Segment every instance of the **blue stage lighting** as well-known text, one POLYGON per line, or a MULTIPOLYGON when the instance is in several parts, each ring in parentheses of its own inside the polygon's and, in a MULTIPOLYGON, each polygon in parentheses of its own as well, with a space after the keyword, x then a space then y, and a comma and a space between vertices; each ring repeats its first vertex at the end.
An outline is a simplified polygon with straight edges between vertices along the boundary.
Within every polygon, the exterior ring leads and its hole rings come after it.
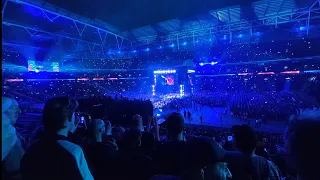
POLYGON ((136 53, 138 51, 134 50, 133 49, 133 53, 136 53))
POLYGON ((187 42, 184 42, 183 45, 186 46, 187 44, 187 42))
POLYGON ((159 49, 162 49, 162 46, 159 46, 159 49))
POLYGON ((257 36, 261 36, 261 33, 260 32, 256 32, 255 35, 257 36))
POLYGON ((122 52, 120 51, 116 52, 119 54, 122 52))
POLYGON ((199 63, 200 66, 204 66, 204 63, 199 63))
POLYGON ((196 40, 196 44, 197 43, 200 41, 196 40))
POLYGON ((146 48, 146 51, 150 51, 150 48, 146 48))
POLYGON ((210 41, 212 41, 211 37, 209 40, 210 41))
POLYGON ((227 35, 224 35, 223 39, 226 40, 227 39, 227 35))
POLYGON ((307 27, 302 26, 298 29, 301 31, 306 31, 307 29, 307 27))
POLYGON ((173 43, 169 46, 171 47, 175 47, 175 44, 173 43))
POLYGON ((239 34, 238 37, 238 38, 242 38, 243 36, 243 34, 239 34))

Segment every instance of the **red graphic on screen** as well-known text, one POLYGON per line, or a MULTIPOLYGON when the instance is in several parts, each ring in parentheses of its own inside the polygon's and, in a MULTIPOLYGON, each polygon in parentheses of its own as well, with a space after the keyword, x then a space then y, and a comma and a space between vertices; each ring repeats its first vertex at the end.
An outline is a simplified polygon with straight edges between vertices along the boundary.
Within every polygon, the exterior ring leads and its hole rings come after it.
POLYGON ((171 76, 167 76, 166 79, 167 84, 170 85, 174 85, 174 78, 171 76))

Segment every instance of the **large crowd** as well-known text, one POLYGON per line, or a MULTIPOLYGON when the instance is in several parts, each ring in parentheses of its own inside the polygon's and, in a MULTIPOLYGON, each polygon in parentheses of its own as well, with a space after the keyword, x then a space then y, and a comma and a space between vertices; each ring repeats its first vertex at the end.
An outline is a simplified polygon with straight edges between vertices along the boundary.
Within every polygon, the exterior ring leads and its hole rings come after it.
MULTIPOLYGON (((103 179, 200 180, 206 179, 221 180, 227 179, 244 180, 279 180, 283 179, 308 180, 318 180, 317 165, 320 161, 318 140, 320 129, 319 101, 319 76, 313 73, 320 69, 317 58, 299 59, 299 61, 263 62, 254 62, 259 61, 317 56, 319 51, 317 39, 299 39, 291 41, 273 41, 269 43, 263 43, 219 46, 207 52, 201 51, 154 51, 150 53, 137 55, 130 59, 106 59, 70 58, 60 64, 59 72, 26 72, 25 61, 33 60, 19 52, 3 52, 3 76, 2 119, 2 179, 42 180, 59 179, 103 179), (163 123, 155 116, 154 108, 159 110, 193 108, 200 111, 205 105, 211 108, 222 107, 235 118, 246 120, 259 120, 255 122, 280 121, 288 123, 284 134, 255 132, 249 125, 234 126, 230 129, 200 126, 185 126, 185 116, 178 113, 167 114, 163 123), (197 77, 188 73, 189 82, 185 87, 193 86, 192 93, 166 95, 162 97, 157 91, 153 96, 152 87, 154 80, 149 67, 174 66, 191 59, 197 59, 195 66, 197 77), (35 112, 41 116, 34 117, 28 116, 25 112, 35 112), (260 71, 273 73, 268 75, 259 75, 260 71), (293 74, 282 73, 291 71, 299 73, 293 74), (205 66, 198 62, 210 63, 205 66), (209 62, 218 62, 214 66, 209 62), (46 102, 43 107, 37 105, 46 102)), ((183 83, 187 80, 179 77, 179 82, 183 83)), ((53 61, 58 57, 49 57, 53 61)))
POLYGON ((300 96, 292 92, 287 91, 275 92, 237 92, 239 93, 216 91, 218 92, 201 91, 203 92, 198 92, 190 96, 182 97, 172 98, 166 101, 161 101, 162 106, 160 107, 163 109, 177 109, 179 110, 187 108, 193 108, 196 110, 201 110, 205 106, 213 108, 220 107, 226 108, 227 112, 231 114, 233 118, 239 118, 242 120, 257 120, 261 119, 262 122, 273 121, 280 121, 285 122, 289 119, 291 115, 298 114, 302 110, 314 109, 318 109, 319 105, 313 101, 308 101, 307 99, 300 96))
POLYGON ((31 137, 27 137, 19 131, 17 120, 21 112, 18 102, 14 98, 2 97, 2 152, 3 178, 8 179, 139 179, 180 179, 184 180, 217 179, 280 179, 304 179, 313 180, 320 179, 316 165, 319 161, 319 143, 316 139, 319 135, 320 114, 318 110, 298 112, 291 117, 284 135, 271 133, 265 133, 255 132, 249 125, 234 126, 230 129, 203 127, 185 127, 184 118, 180 113, 172 113, 167 116, 164 123, 159 125, 156 118, 152 116, 152 108, 148 112, 147 108, 152 106, 151 102, 140 100, 129 100, 123 97, 82 99, 77 100, 66 97, 57 97, 47 100, 42 112, 41 127, 35 126, 31 137))
MULTIPOLYGON (((260 11, 264 11, 263 25, 272 25, 274 23, 268 20, 273 9, 279 9, 278 15, 283 9, 299 8, 303 3, 283 0, 281 4, 277 0, 268 1, 265 7, 263 3, 252 4, 252 14, 245 3, 235 8, 220 10, 201 15, 196 18, 181 19, 179 17, 188 4, 183 5, 182 8, 174 13, 179 18, 155 25, 134 29, 140 25, 133 21, 119 28, 130 30, 118 35, 118 32, 102 32, 104 28, 116 31, 111 25, 103 25, 102 21, 95 25, 91 20, 83 24, 77 18, 52 4, 14 1, 19 5, 18 10, 26 13, 13 13, 15 5, 8 4, 7 13, 3 14, 8 1, 3 1, 2 17, 14 23, 29 18, 22 25, 6 23, 2 46, 2 180, 320 180, 319 165, 320 162, 320 39, 316 34, 318 21, 311 15, 318 11, 316 2, 310 7, 306 27, 304 22, 296 19, 304 18, 304 14, 297 14, 292 17, 276 18, 275 27, 262 31, 265 26, 251 28, 250 38, 243 28, 233 30, 235 19, 251 21, 258 17, 260 11), (242 120, 243 124, 230 127, 207 127, 202 124, 204 114, 203 108, 223 110, 226 116, 242 120), (203 27, 214 18, 220 22, 209 23, 211 27, 221 24, 230 25, 230 35, 223 33, 225 29, 217 26, 218 31, 222 30, 220 34, 204 31, 198 36, 198 28, 194 29, 193 37, 184 32, 183 38, 178 31, 189 27, 203 27), (274 121, 287 125, 283 133, 259 132, 249 125, 254 120, 259 131, 259 124, 274 121), (165 38, 158 43, 157 38, 151 41, 142 37, 153 32, 154 27, 159 37, 174 29, 181 29, 177 31, 176 41, 165 38), (158 78, 156 71, 160 72, 169 68, 176 71, 172 83, 161 84, 159 79, 168 80, 168 77, 158 78), (190 109, 200 115, 201 125, 192 125, 184 122, 191 117, 190 109), (14 31, 13 27, 25 27, 28 37, 31 35, 30 42, 21 31, 14 31), (38 24, 39 26, 33 30, 24 26, 38 24), (68 28, 63 28, 69 20, 73 25, 68 28), (294 20, 294 26, 282 22, 294 20), (89 46, 97 40, 99 46, 89 46), (128 35, 128 41, 119 36, 128 35), (62 17, 73 16, 63 21, 62 17), (38 13, 38 5, 43 5, 38 13)), ((94 12, 95 16, 88 12, 80 14, 90 16, 95 21, 106 12, 94 12)), ((81 8, 81 3, 77 6, 68 6, 67 1, 57 3, 66 6, 88 10, 90 7, 81 8)), ((120 22, 116 16, 118 13, 111 12, 111 22, 120 22)), ((121 11, 121 1, 116 2, 114 11, 121 11)), ((187 12, 191 15, 201 9, 195 8, 187 12)), ((138 5, 127 5, 131 9, 137 9, 138 5)), ((214 117, 205 121, 216 121, 214 117)), ((226 2, 218 4, 222 8, 226 2)), ((174 14, 167 12, 168 17, 174 14)), ((155 18, 146 17, 150 21, 155 18)), ((147 21, 139 21, 146 25, 147 21)), ((219 116, 222 123, 222 113, 219 116)))

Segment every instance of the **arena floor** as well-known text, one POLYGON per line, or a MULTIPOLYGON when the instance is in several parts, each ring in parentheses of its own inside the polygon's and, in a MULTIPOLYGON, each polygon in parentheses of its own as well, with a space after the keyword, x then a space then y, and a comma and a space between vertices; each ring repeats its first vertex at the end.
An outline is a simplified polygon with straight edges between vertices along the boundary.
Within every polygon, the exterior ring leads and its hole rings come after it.
MULTIPOLYGON (((212 126, 217 127, 230 128, 234 125, 237 125, 248 124, 247 122, 241 121, 237 118, 232 118, 230 114, 229 113, 225 115, 222 116, 222 123, 220 120, 220 114, 224 114, 224 113, 226 109, 224 108, 213 108, 205 106, 202 110, 195 111, 193 108, 185 108, 181 110, 182 115, 184 111, 184 110, 189 111, 190 111, 192 115, 192 119, 191 120, 185 119, 185 123, 189 125, 197 125, 212 126), (201 114, 203 117, 203 121, 201 124, 200 118, 201 114)), ((284 131, 285 127, 285 123, 273 122, 269 122, 266 124, 262 124, 262 126, 258 128, 256 125, 254 120, 252 120, 250 126, 252 126, 255 130, 259 131, 268 132, 282 133, 284 131)), ((174 110, 168 110, 162 113, 168 113, 176 111, 174 110)))

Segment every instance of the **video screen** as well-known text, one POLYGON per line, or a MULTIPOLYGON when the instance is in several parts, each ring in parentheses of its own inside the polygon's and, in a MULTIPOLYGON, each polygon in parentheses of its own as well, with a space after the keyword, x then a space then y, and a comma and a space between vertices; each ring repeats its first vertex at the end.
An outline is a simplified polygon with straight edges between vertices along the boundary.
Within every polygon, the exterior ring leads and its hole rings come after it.
POLYGON ((168 75, 164 74, 162 75, 157 75, 156 80, 156 92, 161 93, 174 93, 178 92, 179 89, 178 88, 179 83, 178 82, 178 77, 179 76, 170 74, 168 75))
POLYGON ((165 81, 166 85, 168 85, 173 86, 175 84, 175 80, 173 76, 165 76, 165 81))
POLYGON ((31 72, 59 72, 59 63, 57 62, 44 62, 38 61, 28 60, 28 71, 31 72))

